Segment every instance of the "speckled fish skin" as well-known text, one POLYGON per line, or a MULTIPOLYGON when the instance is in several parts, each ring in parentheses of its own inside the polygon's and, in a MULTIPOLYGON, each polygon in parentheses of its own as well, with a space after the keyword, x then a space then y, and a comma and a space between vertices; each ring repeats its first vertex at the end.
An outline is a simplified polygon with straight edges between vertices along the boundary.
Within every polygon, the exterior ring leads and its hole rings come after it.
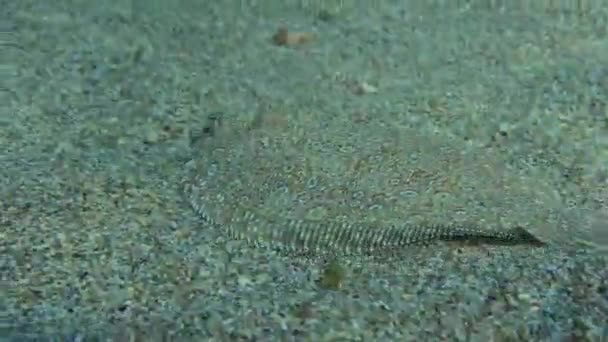
MULTIPOLYGON (((345 254, 361 254, 368 255, 379 254, 410 245, 421 245, 439 241, 462 241, 502 245, 528 244, 534 246, 542 246, 544 243, 522 228, 518 227, 502 231, 482 229, 475 227, 433 225, 423 226, 392 226, 372 227, 368 224, 360 223, 347 223, 327 221, 321 222, 280 218, 268 218, 244 208, 235 208, 230 218, 222 224, 231 238, 247 240, 250 244, 267 244, 284 251, 322 254, 330 251, 345 254)), ((185 189, 192 207, 203 219, 213 224, 218 224, 212 217, 209 204, 199 195, 205 189, 205 181, 201 180, 198 186, 187 185, 185 189)))
MULTIPOLYGON (((308 178, 298 179, 305 173, 311 173, 312 163, 304 158, 296 157, 293 167, 284 172, 278 164, 281 154, 276 160, 267 154, 251 152, 249 145, 253 143, 246 139, 227 140, 220 137, 209 137, 202 148, 196 150, 196 156, 187 166, 187 175, 181 183, 188 202, 197 214, 209 223, 221 227, 229 237, 247 241, 256 245, 263 244, 283 251, 303 253, 378 254, 412 245, 424 245, 439 241, 462 241, 466 242, 504 245, 527 244, 533 246, 543 246, 543 242, 521 227, 501 229, 481 227, 475 224, 462 223, 438 224, 434 223, 422 224, 358 220, 354 219, 338 220, 327 217, 312 219, 263 212, 255 203, 265 203, 271 196, 271 189, 279 184, 288 191, 280 192, 296 192, 308 178)), ((322 186, 324 196, 333 192, 330 186, 322 186)), ((262 134, 265 148, 273 143, 262 134)), ((365 212, 360 217, 366 217, 365 212)))

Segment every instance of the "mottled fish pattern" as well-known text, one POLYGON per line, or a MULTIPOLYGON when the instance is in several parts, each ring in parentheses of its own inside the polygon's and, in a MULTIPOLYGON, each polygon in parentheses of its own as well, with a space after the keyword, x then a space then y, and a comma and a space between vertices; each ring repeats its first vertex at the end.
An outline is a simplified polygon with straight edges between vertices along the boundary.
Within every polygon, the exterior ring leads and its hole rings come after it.
MULTIPOLYGON (((424 245, 439 241, 460 241, 504 245, 526 244, 534 246, 542 246, 543 242, 521 227, 503 229, 487 228, 465 223, 443 224, 416 224, 360 219, 367 217, 360 207, 356 212, 361 216, 336 219, 324 215, 318 219, 310 219, 297 214, 289 215, 261 209, 270 198, 283 196, 287 193, 303 193, 296 201, 279 202, 287 207, 292 203, 300 203, 310 198, 325 204, 319 197, 330 197, 336 192, 330 183, 318 181, 318 177, 311 177, 315 163, 298 155, 297 150, 277 157, 277 152, 268 146, 278 146, 288 152, 289 148, 284 142, 286 135, 281 136, 280 144, 262 133, 252 138, 226 139, 222 137, 208 137, 195 151, 195 157, 187 166, 187 171, 182 184, 185 195, 192 208, 207 222, 221 227, 231 238, 245 240, 257 245, 262 244, 285 251, 304 253, 376 254, 393 251, 412 245, 424 245), (310 197, 315 190, 310 182, 318 187, 316 197, 310 197), (279 165, 278 161, 285 161, 285 165, 279 165)), ((365 169, 363 174, 359 165, 358 176, 368 177, 371 169, 365 169)), ((344 182, 335 188, 345 189, 344 182)), ((387 165, 395 167, 394 163, 388 161, 387 165)), ((329 173, 333 170, 322 170, 321 175, 325 172, 329 173)), ((342 195, 348 190, 340 190, 342 195)))

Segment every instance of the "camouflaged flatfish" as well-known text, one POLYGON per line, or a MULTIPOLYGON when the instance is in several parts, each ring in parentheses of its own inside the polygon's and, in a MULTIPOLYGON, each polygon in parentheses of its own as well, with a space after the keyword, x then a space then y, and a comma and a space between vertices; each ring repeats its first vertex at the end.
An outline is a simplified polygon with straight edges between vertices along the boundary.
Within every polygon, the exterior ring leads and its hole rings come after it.
MULTIPOLYGON (((430 147, 430 154, 421 147, 420 138, 411 136, 409 131, 384 127, 382 123, 369 124, 364 127, 344 127, 332 131, 297 127, 263 128, 247 129, 243 132, 210 134, 194 151, 194 158, 188 163, 183 188, 190 205, 205 220, 224 229, 230 237, 295 252, 362 254, 375 254, 417 244, 426 244, 436 241, 463 241, 497 244, 528 244, 538 246, 544 244, 523 228, 482 227, 467 220, 449 220, 449 215, 412 215, 407 213, 433 211, 433 195, 448 190, 460 191, 484 173, 475 171, 469 175, 471 159, 445 157, 455 151, 441 151, 442 147, 430 147)), ((488 208, 481 207, 470 210, 473 215, 488 208)), ((447 206, 440 201, 438 207, 447 206)))

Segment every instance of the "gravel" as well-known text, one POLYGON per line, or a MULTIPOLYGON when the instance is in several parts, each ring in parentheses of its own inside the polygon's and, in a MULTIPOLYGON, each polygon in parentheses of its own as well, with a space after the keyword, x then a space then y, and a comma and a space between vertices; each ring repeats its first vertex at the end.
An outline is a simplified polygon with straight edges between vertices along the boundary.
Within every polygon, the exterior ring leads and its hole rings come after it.
POLYGON ((566 340, 599 341, 608 337, 608 277, 606 229, 608 182, 608 46, 605 39, 608 8, 595 1, 584 2, 589 8, 544 8, 542 4, 500 9, 481 0, 447 6, 444 1, 322 2, 280 1, 242 2, 220 5, 203 2, 116 1, 95 5, 82 1, 24 1, 2 2, 4 68, 0 94, 4 106, 0 118, 0 268, 2 283, 0 337, 6 341, 163 340, 500 340, 566 340), (460 146, 496 154, 504 162, 503 171, 543 185, 546 193, 526 205, 546 211, 545 219, 533 215, 527 225, 540 229, 557 221, 555 241, 576 239, 577 244, 553 243, 544 248, 485 246, 444 243, 409 248, 391 257, 356 256, 333 259, 325 255, 293 255, 228 239, 221 229, 200 221, 184 199, 179 184, 186 162, 197 152, 192 140, 213 113, 222 113, 229 122, 251 121, 261 113, 294 113, 316 119, 324 115, 336 120, 382 116, 426 135, 459 141, 460 146), (281 25, 311 38, 278 47, 272 38, 281 25))

